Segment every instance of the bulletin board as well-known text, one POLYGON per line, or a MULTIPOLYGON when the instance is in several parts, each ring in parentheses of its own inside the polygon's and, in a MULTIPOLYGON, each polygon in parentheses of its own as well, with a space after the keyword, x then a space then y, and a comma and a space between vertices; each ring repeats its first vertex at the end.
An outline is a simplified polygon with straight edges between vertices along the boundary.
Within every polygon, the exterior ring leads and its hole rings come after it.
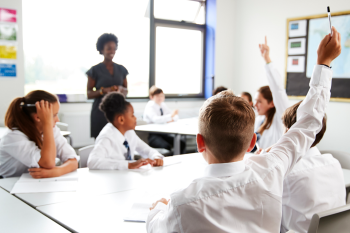
MULTIPOLYGON (((326 14, 287 19, 286 63, 286 76, 285 85, 286 91, 289 97, 297 99, 303 99, 306 95, 309 89, 309 84, 313 69, 317 61, 317 49, 320 42, 330 31, 328 15, 326 14)), ((341 34, 342 54, 331 63, 333 73, 333 77, 331 93, 331 101, 350 102, 350 11, 331 13, 331 20, 332 24, 341 34)))

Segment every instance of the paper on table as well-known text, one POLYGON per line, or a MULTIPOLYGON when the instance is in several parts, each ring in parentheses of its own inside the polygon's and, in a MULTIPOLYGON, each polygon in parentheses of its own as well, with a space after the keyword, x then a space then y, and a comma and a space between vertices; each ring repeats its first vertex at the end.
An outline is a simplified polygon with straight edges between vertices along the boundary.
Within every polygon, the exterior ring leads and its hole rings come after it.
POLYGON ((23 174, 13 187, 11 191, 12 194, 17 193, 30 193, 53 192, 61 192, 76 191, 78 184, 78 175, 77 171, 76 171, 63 175, 60 177, 51 178, 35 179, 31 177, 28 173, 23 174))
POLYGON ((152 204, 148 202, 144 202, 146 203, 134 203, 130 211, 126 217, 124 217, 124 221, 141 222, 146 222, 148 215, 150 211, 149 207, 150 208, 152 204))

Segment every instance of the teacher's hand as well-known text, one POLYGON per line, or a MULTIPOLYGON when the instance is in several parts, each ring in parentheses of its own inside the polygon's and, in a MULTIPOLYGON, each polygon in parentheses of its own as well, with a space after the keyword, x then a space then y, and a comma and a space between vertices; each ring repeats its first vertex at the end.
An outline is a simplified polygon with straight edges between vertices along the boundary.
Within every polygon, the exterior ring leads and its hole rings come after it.
POLYGON ((115 85, 114 86, 108 87, 103 89, 103 91, 105 94, 109 94, 107 93, 118 91, 119 87, 115 85))

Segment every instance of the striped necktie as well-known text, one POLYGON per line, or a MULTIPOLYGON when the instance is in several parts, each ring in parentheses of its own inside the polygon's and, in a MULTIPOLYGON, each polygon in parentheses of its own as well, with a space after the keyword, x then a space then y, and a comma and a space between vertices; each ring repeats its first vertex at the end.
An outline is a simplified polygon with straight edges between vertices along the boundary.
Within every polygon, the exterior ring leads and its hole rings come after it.
POLYGON ((123 144, 127 149, 127 153, 125 157, 127 161, 128 160, 131 160, 131 156, 130 149, 128 142, 125 140, 123 144))

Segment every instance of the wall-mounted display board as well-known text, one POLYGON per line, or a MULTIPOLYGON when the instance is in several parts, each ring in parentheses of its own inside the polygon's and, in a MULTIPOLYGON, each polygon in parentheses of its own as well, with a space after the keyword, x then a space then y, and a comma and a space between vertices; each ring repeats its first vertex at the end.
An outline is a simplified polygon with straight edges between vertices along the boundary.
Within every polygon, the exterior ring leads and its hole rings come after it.
MULTIPOLYGON (((317 50, 320 42, 330 31, 328 15, 326 14, 312 16, 287 19, 286 65, 286 89, 288 96, 299 99, 303 99, 306 95, 309 89, 309 83, 314 67, 317 61, 317 50)), ((333 61, 331 65, 333 72, 333 77, 331 93, 331 100, 338 101, 350 102, 350 11, 342 12, 333 13, 331 18, 332 24, 341 34, 342 51, 340 56, 333 61)))
POLYGON ((0 5, 0 78, 17 78, 17 68, 16 70, 17 62, 17 34, 18 30, 17 19, 17 11, 13 9, 2 8, 0 5))

